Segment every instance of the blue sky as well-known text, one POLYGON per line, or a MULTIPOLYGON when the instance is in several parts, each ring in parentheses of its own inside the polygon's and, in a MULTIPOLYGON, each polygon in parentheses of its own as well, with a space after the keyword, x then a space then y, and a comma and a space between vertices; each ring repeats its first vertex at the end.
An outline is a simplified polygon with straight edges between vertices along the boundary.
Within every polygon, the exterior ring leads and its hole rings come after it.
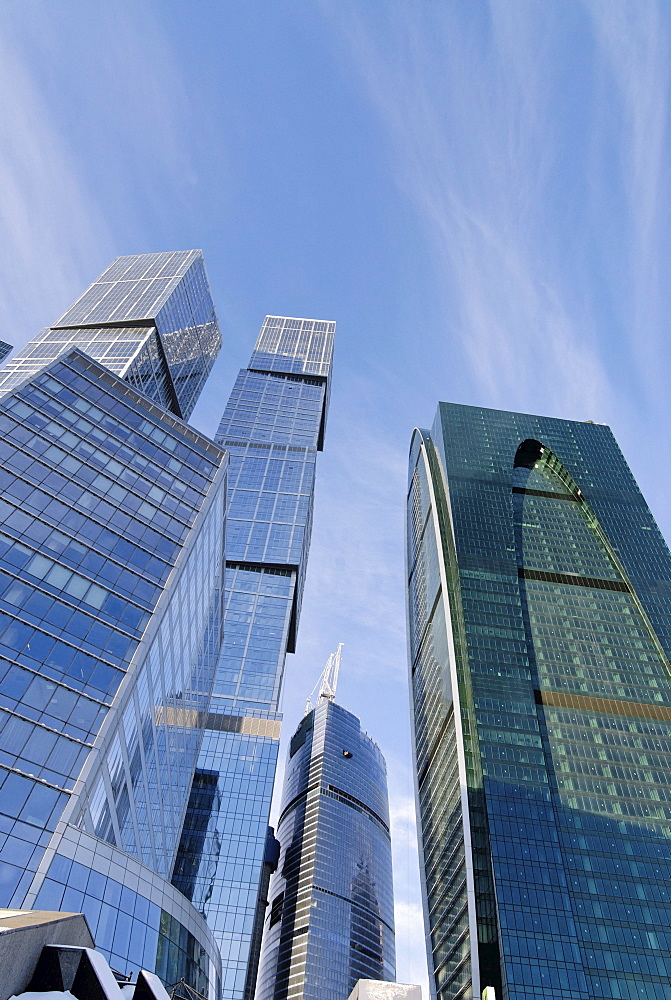
POLYGON ((193 420, 212 434, 238 368, 245 364, 265 313, 335 319, 339 325, 330 423, 320 464, 315 525, 298 651, 289 658, 284 709, 288 736, 330 651, 345 642, 339 701, 358 714, 387 756, 394 822, 399 980, 426 980, 415 857, 408 737, 402 546, 407 447, 413 426, 430 424, 439 399, 610 423, 667 538, 671 537, 671 475, 668 471, 670 354, 667 344, 670 310, 669 58, 671 6, 649 0, 377 0, 111 1, 5 0, 0 9, 0 337, 19 346, 56 317, 117 253, 202 247, 226 344, 193 420))

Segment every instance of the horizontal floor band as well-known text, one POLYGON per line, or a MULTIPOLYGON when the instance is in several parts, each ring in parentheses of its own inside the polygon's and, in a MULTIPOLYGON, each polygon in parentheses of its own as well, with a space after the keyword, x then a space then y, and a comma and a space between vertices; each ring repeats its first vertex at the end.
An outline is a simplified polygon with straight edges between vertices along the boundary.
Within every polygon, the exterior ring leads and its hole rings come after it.
POLYGON ((0 711, 29 724, 66 739, 80 746, 90 749, 93 747, 93 743, 83 741, 63 731, 55 728, 35 719, 33 719, 15 710, 13 710, 4 705, 0 705, 0 711))
POLYGON ((226 560, 226 568, 260 573, 265 571, 275 575, 283 575, 288 576, 298 572, 298 566, 290 563, 254 562, 235 560, 226 560))
POLYGON ((321 791, 326 794, 330 793, 337 796, 346 804, 355 806, 369 814, 389 833, 389 826, 372 808, 357 798, 345 791, 329 783, 328 788, 322 787, 321 791))
POLYGON ((50 788, 65 794, 70 795, 72 790, 55 784, 33 774, 24 771, 18 768, 0 762, 0 766, 3 770, 30 780, 36 783, 50 788))
POLYGON ((570 693, 535 690, 534 694, 536 703, 545 706, 567 708, 583 711, 663 721, 671 721, 671 706, 633 702, 588 696, 570 693))
POLYGON ((364 911, 368 915, 372 915, 373 918, 386 926, 393 934, 394 930, 392 926, 383 919, 378 911, 358 901, 325 888, 313 883, 312 888, 317 891, 333 896, 342 900, 349 904, 354 908, 364 911))
POLYGON ((281 720, 210 712, 205 714, 194 709, 170 706, 156 706, 155 711, 155 723, 187 728, 200 729, 279 739, 281 728, 281 720))
POLYGON ((630 592, 626 582, 619 580, 609 580, 585 577, 575 574, 556 573, 518 567, 518 578, 541 581, 581 587, 623 592, 630 592))
POLYGON ((284 808, 279 818, 277 825, 278 829, 286 815, 295 807, 297 803, 308 795, 312 791, 313 791, 319 787, 317 783, 314 783, 302 792, 293 797, 284 808))
POLYGON ((518 494, 525 494, 529 495, 570 501, 579 502, 579 498, 567 493, 563 493, 524 488, 512 486, 512 492, 518 494))

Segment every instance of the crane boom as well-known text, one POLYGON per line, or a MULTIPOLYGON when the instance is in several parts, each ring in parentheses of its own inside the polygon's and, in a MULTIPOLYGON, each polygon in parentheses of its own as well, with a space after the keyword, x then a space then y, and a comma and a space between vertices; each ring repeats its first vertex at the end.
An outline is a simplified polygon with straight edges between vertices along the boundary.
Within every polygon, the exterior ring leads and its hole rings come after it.
POLYGON ((331 701, 335 700, 338 679, 342 656, 343 643, 339 643, 336 651, 330 654, 326 664, 319 678, 306 702, 304 716, 308 714, 317 704, 321 697, 331 701))

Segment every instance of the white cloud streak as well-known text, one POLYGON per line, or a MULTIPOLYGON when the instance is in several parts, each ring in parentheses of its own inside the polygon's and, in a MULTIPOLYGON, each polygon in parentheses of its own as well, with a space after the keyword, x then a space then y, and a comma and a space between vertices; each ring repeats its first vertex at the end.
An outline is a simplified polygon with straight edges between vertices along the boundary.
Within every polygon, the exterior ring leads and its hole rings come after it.
MULTIPOLYGON (((569 111, 561 106, 561 89, 579 88, 562 46, 566 15, 560 4, 541 5, 493 0, 489 4, 418 6, 402 3, 390 4, 383 24, 358 4, 322 3, 325 14, 338 26, 388 135, 398 183, 417 210, 433 250, 438 290, 443 296, 448 329, 441 356, 446 371, 457 369, 466 377, 472 403, 487 399, 487 405, 552 411, 566 416, 603 418, 617 408, 617 388, 609 354, 588 280, 571 267, 565 249, 553 244, 552 208, 563 169, 564 139, 557 115, 569 111)), ((597 0, 582 24, 584 45, 593 44, 609 66, 616 86, 583 95, 594 106, 592 123, 597 132, 608 105, 616 102, 622 124, 620 152, 633 234, 630 250, 634 297, 633 326, 624 336, 645 339, 640 361, 650 383, 660 369, 659 232, 667 117, 668 43, 657 3, 612 5, 597 0)), ((569 252, 579 258, 599 234, 577 229, 569 252)))
POLYGON ((66 8, 46 4, 8 5, 0 12, 0 225, 3 233, 0 243, 0 336, 19 346, 60 313, 116 254, 162 248, 147 244, 147 235, 164 216, 167 203, 175 220, 195 175, 186 138, 191 112, 178 60, 150 5, 115 4, 112 10, 74 2, 66 8))
POLYGON ((53 319, 58 316, 72 293, 80 290, 88 256, 97 256, 110 241, 109 232, 94 198, 83 189, 68 144, 53 125, 47 103, 21 61, 6 40, 0 39, 0 89, 4 111, 0 116, 0 223, 3 235, 0 245, 0 267, 3 277, 0 294, 0 321, 3 337, 18 345, 37 333, 37 328, 24 328, 22 319, 35 319, 38 309, 45 308, 44 323, 49 321, 53 304, 53 319))
MULTIPOLYGON (((432 255, 436 292, 445 314, 444 328, 426 333, 426 406, 430 414, 438 397, 601 420, 621 408, 652 407, 660 427, 668 426, 668 354, 664 339, 668 297, 660 264, 668 250, 668 29, 660 3, 595 0, 579 3, 518 1, 424 4, 393 0, 379 8, 346 0, 319 0, 388 137, 390 164, 432 255), (559 69, 557 43, 569 13, 584 17, 578 32, 597 82, 580 98, 590 105, 589 136, 581 136, 591 173, 572 238, 557 244, 556 184, 562 183, 565 134, 557 126, 558 93, 579 86, 559 69), (608 332, 590 283, 590 255, 596 250, 619 265, 607 275, 619 330, 608 332), (629 355, 647 394, 645 404, 630 401, 612 358, 629 355), (598 244, 613 206, 624 215, 625 245, 619 250, 598 244)), ((109 8, 73 2, 67 6, 13 4, 25 18, 22 30, 0 39, 0 218, 1 338, 22 342, 55 317, 114 254, 138 250, 163 214, 186 215, 186 191, 198 178, 190 156, 192 95, 152 4, 115 3, 109 8), (67 46, 69 37, 55 22, 88 17, 85 37, 105 36, 101 48, 79 53, 74 39, 71 57, 85 60, 91 91, 77 97, 92 122, 90 155, 73 141, 71 126, 35 65, 51 65, 55 46, 67 46)), ((424 946, 417 886, 413 807, 401 745, 408 721, 400 685, 405 685, 402 530, 406 448, 410 425, 396 438, 390 404, 372 381, 338 369, 347 391, 335 389, 325 455, 320 458, 318 511, 297 657, 290 658, 285 733, 289 737, 323 662, 340 638, 346 642, 341 688, 347 705, 348 669, 357 673, 357 704, 350 705, 388 756, 396 870, 399 974, 408 981, 424 981, 424 946), (403 718, 383 718, 403 705, 403 718)))
POLYGON ((605 78, 604 89, 615 112, 620 141, 617 148, 625 198, 621 207, 626 213, 628 228, 626 250, 629 260, 631 305, 628 316, 629 332, 635 344, 634 356, 649 402, 666 410, 668 395, 669 354, 667 342, 668 276, 663 270, 668 254, 669 192, 668 142, 670 63, 669 26, 657 2, 609 4, 603 0, 588 0, 587 7, 591 14, 595 39, 605 78))

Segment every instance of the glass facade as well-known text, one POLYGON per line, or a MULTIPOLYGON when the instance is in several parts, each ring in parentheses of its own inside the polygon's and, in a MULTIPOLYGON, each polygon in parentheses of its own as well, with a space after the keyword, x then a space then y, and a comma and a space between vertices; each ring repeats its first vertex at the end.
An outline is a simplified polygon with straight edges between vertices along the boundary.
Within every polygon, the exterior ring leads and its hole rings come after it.
POLYGON ((328 405, 335 322, 268 316, 264 322, 248 369, 240 371, 215 438, 230 454, 224 609, 224 640, 216 671, 209 715, 173 880, 207 919, 215 933, 222 955, 224 1000, 241 1000, 243 995, 278 751, 281 717, 278 712, 286 653, 294 650, 310 537, 317 450, 322 448, 328 405))
POLYGON ((377 745, 361 730, 358 718, 325 697, 303 719, 291 741, 277 833, 280 844, 278 871, 271 879, 257 987, 257 1000, 284 1000, 291 997, 307 1000, 346 1000, 359 979, 395 980, 395 959, 391 849, 385 761, 377 745))
POLYGON ((0 340, 0 365, 13 349, 13 346, 6 342, 0 340))
POLYGON ((521 1000, 535 994, 558 999, 671 997, 668 924, 671 883, 671 809, 668 787, 671 770, 671 555, 607 426, 441 403, 432 431, 416 431, 411 446, 407 538, 410 659, 418 804, 430 965, 438 998, 476 997, 488 985, 506 1000, 521 1000))
POLYGON ((169 882, 208 711, 210 693, 221 640, 226 453, 78 349, 71 349, 0 398, 0 731, 0 905, 85 911, 97 944, 118 971, 156 970, 169 983, 183 977, 214 998, 219 987, 220 965, 216 944, 203 918, 169 882))
POLYGON ((184 978, 189 985, 205 996, 216 998, 219 992, 220 964, 216 943, 205 922, 178 890, 124 852, 70 825, 64 829, 37 897, 33 894, 26 898, 26 906, 84 913, 99 950, 103 952, 115 971, 134 976, 141 967, 155 972, 168 987, 184 978))
POLYGON ((184 419, 188 419, 221 346, 221 340, 201 252, 192 250, 118 257, 53 326, 43 329, 0 373, 0 395, 10 391, 71 348, 76 347, 96 360, 155 401, 184 419))

